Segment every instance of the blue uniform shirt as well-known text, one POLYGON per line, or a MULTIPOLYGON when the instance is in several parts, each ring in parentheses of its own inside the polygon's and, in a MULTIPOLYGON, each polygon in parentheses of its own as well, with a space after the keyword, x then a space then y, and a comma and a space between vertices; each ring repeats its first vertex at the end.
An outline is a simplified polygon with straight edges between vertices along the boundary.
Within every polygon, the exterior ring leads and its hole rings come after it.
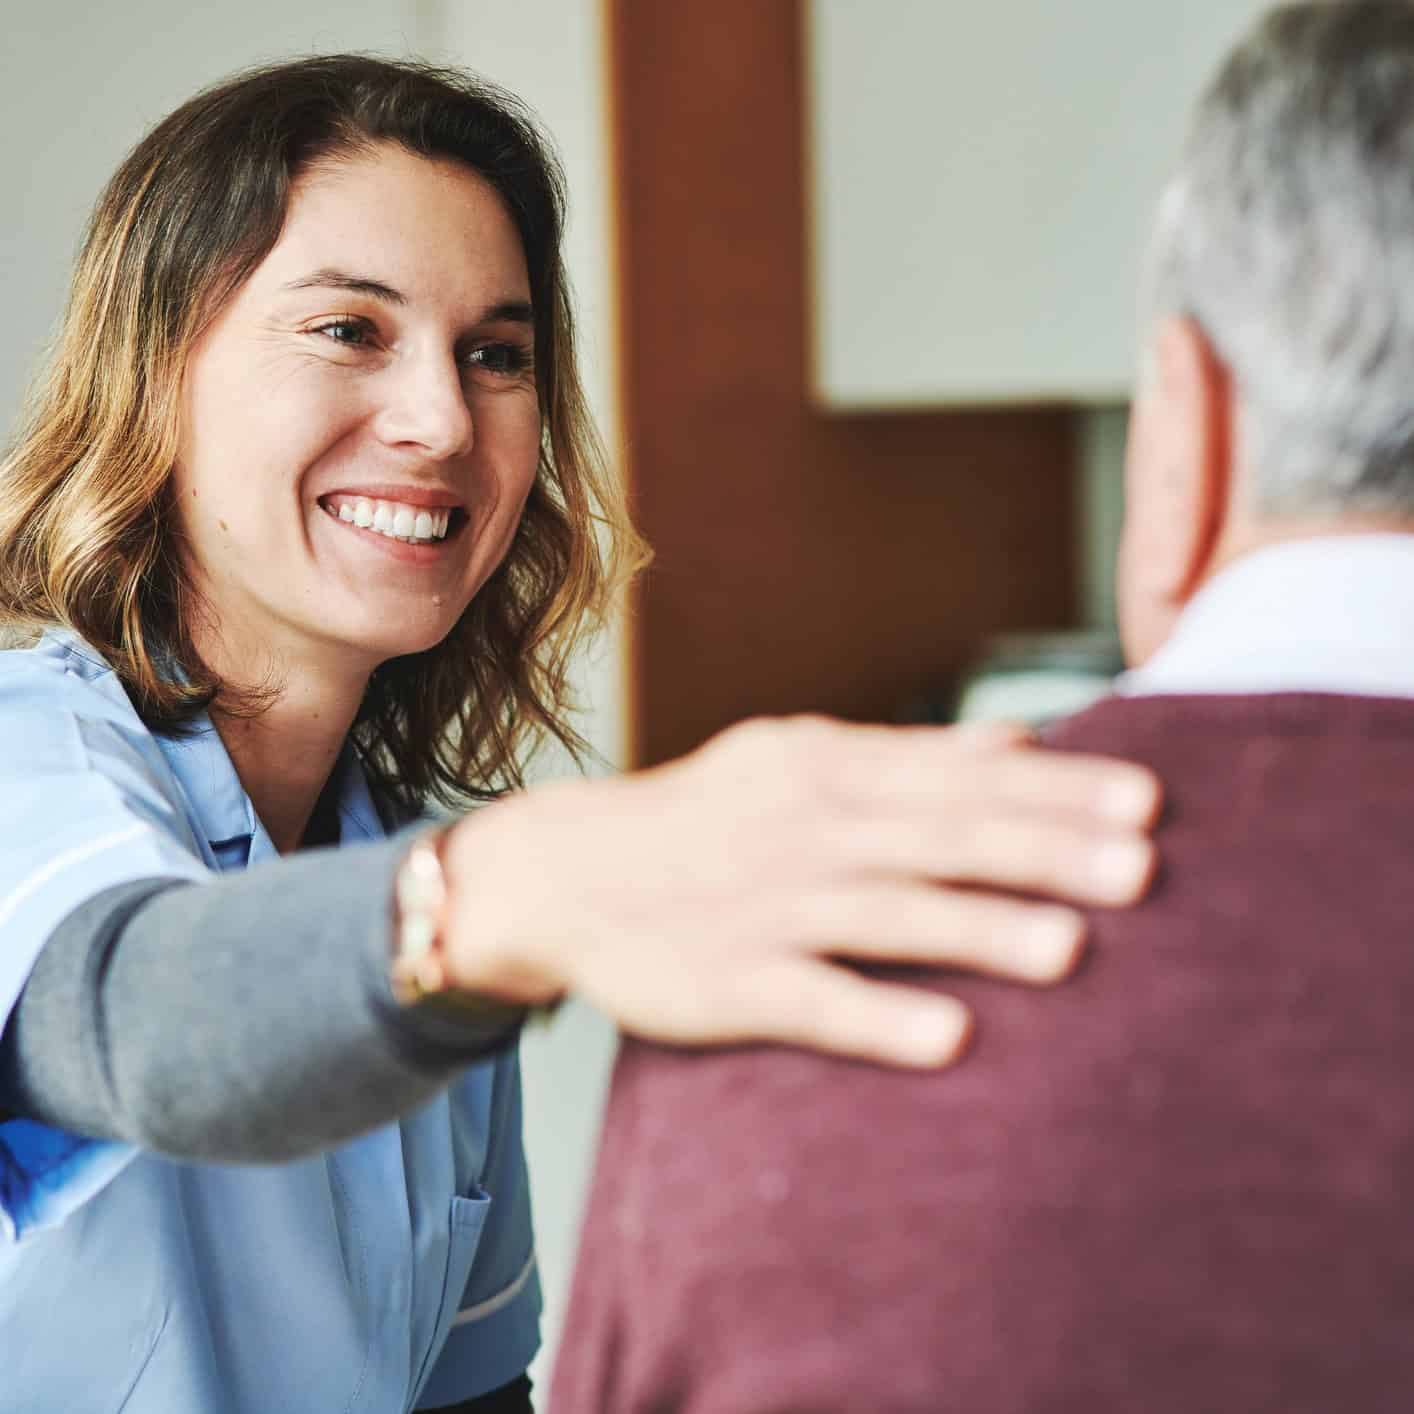
MULTIPOLYGON (((91 1140, 18 1119, 0 1124, 0 1414, 121 1409, 130 1414, 269 1414, 273 1411, 402 1411, 458 1402, 511 1382, 525 1370, 537 1348, 540 1305, 522 1144, 518 1061, 514 1051, 466 1069, 449 1089, 408 1117, 313 1158, 271 1165, 180 1163, 121 1143, 91 1140)), ((34 649, 0 652, 0 1024, 8 1017, 45 940, 70 910, 124 880, 161 876, 198 880, 276 856, 210 720, 187 740, 156 736, 144 727, 110 668, 77 636, 53 630, 34 649)), ((347 843, 384 834, 361 769, 348 748, 340 760, 340 839, 347 843)))

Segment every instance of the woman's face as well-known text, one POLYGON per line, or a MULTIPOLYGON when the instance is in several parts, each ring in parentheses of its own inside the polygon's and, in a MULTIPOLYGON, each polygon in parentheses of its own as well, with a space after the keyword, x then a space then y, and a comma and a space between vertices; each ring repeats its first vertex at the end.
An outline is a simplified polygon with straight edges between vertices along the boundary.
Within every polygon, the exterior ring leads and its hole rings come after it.
POLYGON ((540 438, 528 275, 519 236, 497 193, 459 164, 416 156, 388 143, 365 155, 313 168, 296 182, 277 244, 205 331, 190 355, 183 390, 182 440, 174 481, 190 570, 219 630, 221 668, 239 672, 243 656, 273 652, 288 665, 321 660, 362 673, 393 656, 428 649, 446 635, 508 550, 535 475, 540 438))

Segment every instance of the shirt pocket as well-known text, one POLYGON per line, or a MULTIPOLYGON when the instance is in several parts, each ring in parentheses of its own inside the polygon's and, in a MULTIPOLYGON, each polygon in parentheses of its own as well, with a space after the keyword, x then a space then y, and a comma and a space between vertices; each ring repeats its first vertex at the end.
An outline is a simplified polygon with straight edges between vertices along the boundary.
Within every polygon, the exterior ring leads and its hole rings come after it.
POLYGON ((424 1357, 415 1388, 420 1390, 455 1321, 481 1239, 491 1202, 490 1195, 478 1188, 468 1197, 455 1196, 450 1199, 448 1256, 436 1325, 432 1341, 424 1357))

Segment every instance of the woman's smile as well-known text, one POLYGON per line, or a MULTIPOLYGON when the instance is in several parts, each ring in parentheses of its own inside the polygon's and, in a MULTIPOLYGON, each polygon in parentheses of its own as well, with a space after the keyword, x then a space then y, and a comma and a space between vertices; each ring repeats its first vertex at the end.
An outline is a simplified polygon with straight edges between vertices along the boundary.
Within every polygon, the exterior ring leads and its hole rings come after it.
POLYGON ((341 531, 351 532, 353 542, 390 555, 403 564, 433 566, 444 565, 459 546, 460 535, 469 522, 465 511, 458 507, 429 510, 396 500, 344 494, 320 498, 320 507, 341 531))

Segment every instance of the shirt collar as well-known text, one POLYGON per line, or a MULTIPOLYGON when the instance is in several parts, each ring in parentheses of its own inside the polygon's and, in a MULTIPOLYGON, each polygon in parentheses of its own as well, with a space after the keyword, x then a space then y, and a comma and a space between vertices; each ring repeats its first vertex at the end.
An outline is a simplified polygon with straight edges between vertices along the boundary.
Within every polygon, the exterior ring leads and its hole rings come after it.
MULTIPOLYGON (((245 843, 249 860, 278 853, 258 817, 207 711, 191 719, 182 735, 152 734, 186 795, 191 821, 213 848, 245 843)), ((386 832, 368 786, 366 776, 352 743, 346 739, 333 767, 341 841, 382 838, 386 832)), ((114 671, 75 631, 55 624, 46 628, 42 637, 56 641, 105 677, 114 671)), ((185 675, 173 659, 163 658, 163 664, 176 679, 185 680, 185 675)))
POLYGON ((1120 677, 1115 690, 1125 695, 1314 692, 1414 698, 1414 534, 1361 534, 1288 541, 1251 553, 1222 571, 1193 598, 1167 641, 1145 665, 1120 677))
MULTIPOLYGON (((195 822, 213 849, 240 841, 249 841, 248 861, 252 863, 277 853, 245 790, 222 741, 206 712, 192 719, 185 735, 157 735, 157 740, 186 795, 195 822)), ((353 744, 346 740, 336 761, 332 775, 335 785, 341 842, 381 838, 385 833, 353 744)))

